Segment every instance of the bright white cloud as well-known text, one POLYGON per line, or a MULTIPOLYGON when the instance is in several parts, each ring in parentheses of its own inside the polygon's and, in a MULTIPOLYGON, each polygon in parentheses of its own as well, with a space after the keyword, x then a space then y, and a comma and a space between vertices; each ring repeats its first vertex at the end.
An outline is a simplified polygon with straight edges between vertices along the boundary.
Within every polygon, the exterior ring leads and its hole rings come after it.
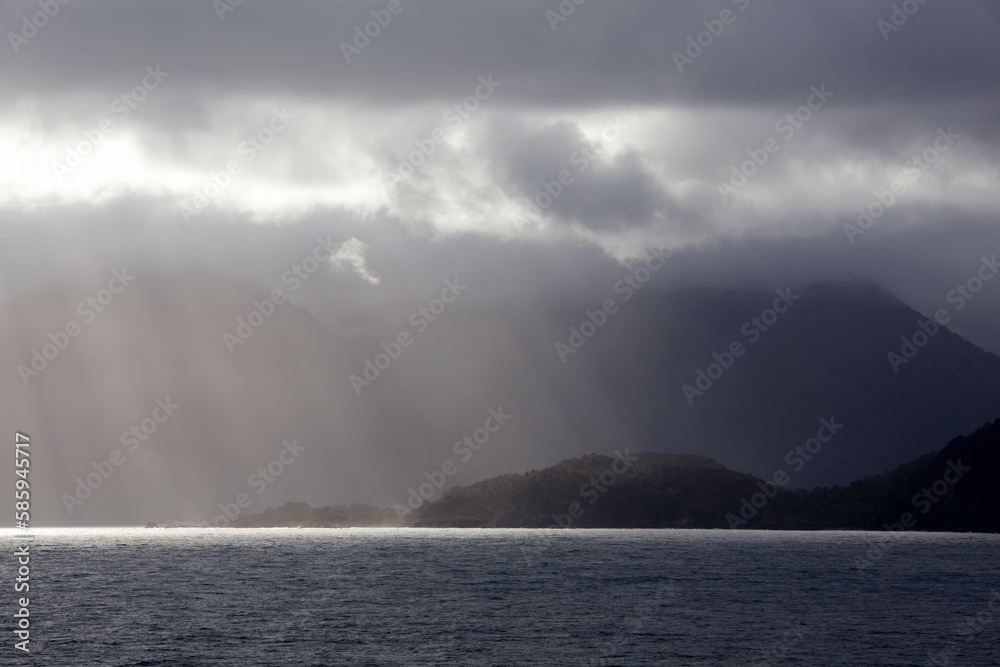
POLYGON ((355 272, 364 280, 373 285, 378 285, 381 281, 381 277, 368 269, 365 255, 368 245, 353 236, 342 243, 339 249, 331 255, 328 261, 332 269, 339 272, 355 272))

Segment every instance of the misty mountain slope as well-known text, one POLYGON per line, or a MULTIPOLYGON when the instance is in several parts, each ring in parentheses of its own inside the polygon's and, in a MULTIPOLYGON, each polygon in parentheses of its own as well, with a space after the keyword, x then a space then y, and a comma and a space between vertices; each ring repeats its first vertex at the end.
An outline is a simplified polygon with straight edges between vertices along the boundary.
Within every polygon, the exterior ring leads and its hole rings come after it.
MULTIPOLYGON (((882 290, 866 285, 829 285, 791 291, 800 298, 754 341, 740 331, 774 303, 775 294, 748 292, 640 292, 629 301, 619 300, 619 309, 563 363, 555 347, 611 294, 597 295, 588 301, 528 300, 518 303, 455 303, 390 371, 393 381, 377 388, 366 400, 379 401, 391 396, 432 406, 428 413, 456 415, 451 437, 443 435, 437 461, 450 455, 450 446, 487 406, 501 403, 513 414, 517 437, 484 446, 451 482, 467 483, 514 468, 524 470, 588 452, 610 453, 621 447, 693 452, 711 456, 728 467, 768 478, 781 468, 790 474, 793 487, 842 483, 880 472, 932 449, 958 432, 968 432, 995 416, 1000 405, 1000 359, 942 328, 908 364, 894 372, 886 356, 916 331, 921 315, 882 290), (698 376, 737 340, 745 351, 690 405, 681 386, 697 386, 698 376), (830 419, 844 426, 810 460, 794 454, 830 419), (797 463, 785 461, 789 451, 797 463)), ((414 468, 410 477, 419 484, 423 471, 438 462, 432 460, 414 468)), ((375 334, 391 337, 389 326, 375 334)), ((406 438, 405 431, 385 436, 406 438)))
POLYGON ((322 484, 343 484, 346 494, 361 494, 364 487, 328 474, 348 461, 367 475, 378 474, 363 449, 350 449, 364 438, 347 416, 350 388, 341 381, 347 375, 336 337, 302 309, 288 303, 279 304, 246 341, 229 350, 223 335, 237 330, 238 318, 247 318, 258 302, 266 312, 267 291, 208 275, 185 276, 135 273, 135 278, 97 314, 76 307, 107 285, 108 277, 25 296, 3 305, 2 361, 3 367, 3 423, 31 434, 36 443, 32 474, 36 490, 35 517, 49 522, 84 521, 141 522, 166 518, 201 519, 240 492, 256 493, 246 482, 251 473, 280 456, 283 441, 295 439, 306 449, 269 487, 268 501, 275 490, 290 491, 317 470, 324 469, 322 484), (70 516, 61 494, 75 495, 74 489, 117 449, 126 459, 70 516), (31 365, 32 349, 40 350, 72 320, 81 328, 43 369, 25 385, 15 367, 31 365), (123 434, 144 421, 156 430, 143 443, 123 434), (150 421, 159 400, 178 406, 161 424, 150 421))
MULTIPOLYGON (((944 328, 896 374, 887 359, 888 352, 900 353, 902 336, 913 337, 920 314, 875 288, 821 286, 801 291, 802 298, 738 360, 712 388, 688 407, 691 417, 676 409, 681 426, 693 422, 709 448, 705 451, 731 467, 769 478, 779 468, 793 474, 792 484, 799 486, 844 482, 888 468, 930 450, 956 433, 968 432, 995 416, 1000 406, 1000 358, 979 349, 944 328), (798 471, 790 469, 784 455, 816 435, 822 418, 834 418, 845 427, 798 471), (754 451, 764 455, 753 461, 754 451)), ((686 348, 705 361, 687 365, 704 368, 710 354, 696 352, 697 345, 686 348)), ((681 403, 669 388, 660 395, 667 405, 681 403)), ((675 358, 663 360, 666 367, 678 367, 675 358)), ((722 336, 710 349, 721 350, 722 336)))
POLYGON ((843 483, 896 466, 995 416, 1000 396, 1000 360, 943 329, 909 364, 893 374, 885 355, 916 329, 917 313, 878 289, 854 286, 825 286, 794 292, 802 296, 753 344, 740 329, 773 303, 776 295, 751 292, 640 292, 625 302, 563 363, 556 349, 612 292, 577 300, 527 295, 519 302, 477 297, 471 286, 432 319, 421 313, 443 288, 412 304, 384 299, 346 317, 338 334, 292 303, 279 304, 242 344, 223 338, 270 296, 267 290, 205 274, 140 274, 88 323, 85 299, 107 286, 110 272, 90 279, 25 295, 0 306, 4 327, 0 335, 4 424, 30 433, 39 443, 33 476, 40 494, 34 510, 41 521, 70 522, 210 521, 242 492, 253 501, 247 512, 292 500, 327 506, 361 501, 380 506, 406 503, 411 491, 432 478, 438 480, 432 495, 512 470, 529 470, 590 452, 612 454, 616 449, 680 451, 709 456, 734 470, 769 478, 779 468, 789 473, 792 486, 843 483), (681 389, 736 339, 746 344, 744 353, 690 406, 681 389), (126 459, 71 515, 65 510, 63 494, 70 494, 118 448, 126 459), (784 458, 831 418, 845 426, 797 471, 784 458), (159 398, 181 406, 133 451, 124 451, 122 435, 151 417, 159 398), (67 345, 25 386, 17 370, 51 342, 48 333, 67 345), (254 473, 282 455, 283 441, 294 439, 306 449, 264 485, 254 473), (509 416, 475 449, 464 440, 485 432, 491 410, 509 416), (71 339, 59 335, 72 320, 81 330, 71 339), (449 461, 455 468, 443 478, 438 474, 449 461), (394 346, 404 333, 410 344, 394 346))

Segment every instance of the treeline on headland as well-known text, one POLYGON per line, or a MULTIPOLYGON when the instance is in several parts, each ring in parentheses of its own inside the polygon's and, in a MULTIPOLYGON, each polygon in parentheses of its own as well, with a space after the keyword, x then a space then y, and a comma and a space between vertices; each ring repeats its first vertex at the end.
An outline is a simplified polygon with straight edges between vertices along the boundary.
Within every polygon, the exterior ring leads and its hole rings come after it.
POLYGON ((519 475, 505 475, 449 490, 437 501, 418 507, 410 521, 415 526, 650 528, 881 529, 997 532, 1000 520, 1000 419, 970 434, 953 440, 945 447, 877 476, 868 477, 848 485, 808 489, 789 489, 725 467, 703 456, 647 453, 627 456, 632 459, 626 469, 622 457, 592 455, 566 460, 546 469, 519 475))

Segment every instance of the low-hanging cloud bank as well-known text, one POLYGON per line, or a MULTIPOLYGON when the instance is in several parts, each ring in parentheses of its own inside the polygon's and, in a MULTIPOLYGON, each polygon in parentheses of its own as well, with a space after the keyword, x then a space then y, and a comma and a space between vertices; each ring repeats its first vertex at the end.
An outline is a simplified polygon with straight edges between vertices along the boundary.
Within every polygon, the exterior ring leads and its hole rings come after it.
POLYGON ((0 113, 0 142, 9 158, 0 168, 0 209, 14 216, 40 209, 76 211, 137 195, 157 198, 159 207, 194 225, 207 210, 245 221, 284 223, 300 220, 317 210, 343 210, 362 223, 385 214, 414 234, 479 234, 509 240, 584 240, 619 258, 641 255, 647 246, 696 247, 721 239, 823 234, 866 220, 864 211, 888 191, 895 200, 873 224, 888 231, 936 223, 926 212, 949 208, 966 218, 997 215, 997 98, 992 92, 1000 64, 990 28, 1000 17, 991 2, 926 3, 887 36, 881 21, 900 22, 891 8, 858 1, 814 6, 721 1, 710 3, 588 2, 552 25, 550 12, 566 13, 558 3, 404 2, 384 21, 385 2, 259 4, 248 0, 221 12, 202 2, 74 3, 33 24, 37 3, 8 2, 0 12, 10 48, 0 87, 13 102, 0 113), (934 145, 944 131, 950 147, 914 178, 907 173, 934 145), (356 41, 366 45, 347 62, 339 45, 356 41), (399 165, 408 165, 414 173, 399 179, 399 165), (694 60, 679 69, 678 53, 694 60))

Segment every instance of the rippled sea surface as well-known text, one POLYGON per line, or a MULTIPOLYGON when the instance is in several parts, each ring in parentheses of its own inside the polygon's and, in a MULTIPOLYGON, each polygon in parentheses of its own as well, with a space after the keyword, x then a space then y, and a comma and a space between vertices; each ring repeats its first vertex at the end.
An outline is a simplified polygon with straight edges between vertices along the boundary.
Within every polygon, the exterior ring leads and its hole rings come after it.
POLYGON ((905 533, 879 553, 868 542, 887 538, 884 534, 841 532, 812 533, 715 531, 310 529, 108 529, 35 531, 31 549, 31 654, 13 649, 16 561, 12 531, 2 532, 4 589, 0 603, 4 620, 0 664, 91 665, 1000 665, 1000 536, 905 533), (870 564, 859 570, 858 557, 870 564))

